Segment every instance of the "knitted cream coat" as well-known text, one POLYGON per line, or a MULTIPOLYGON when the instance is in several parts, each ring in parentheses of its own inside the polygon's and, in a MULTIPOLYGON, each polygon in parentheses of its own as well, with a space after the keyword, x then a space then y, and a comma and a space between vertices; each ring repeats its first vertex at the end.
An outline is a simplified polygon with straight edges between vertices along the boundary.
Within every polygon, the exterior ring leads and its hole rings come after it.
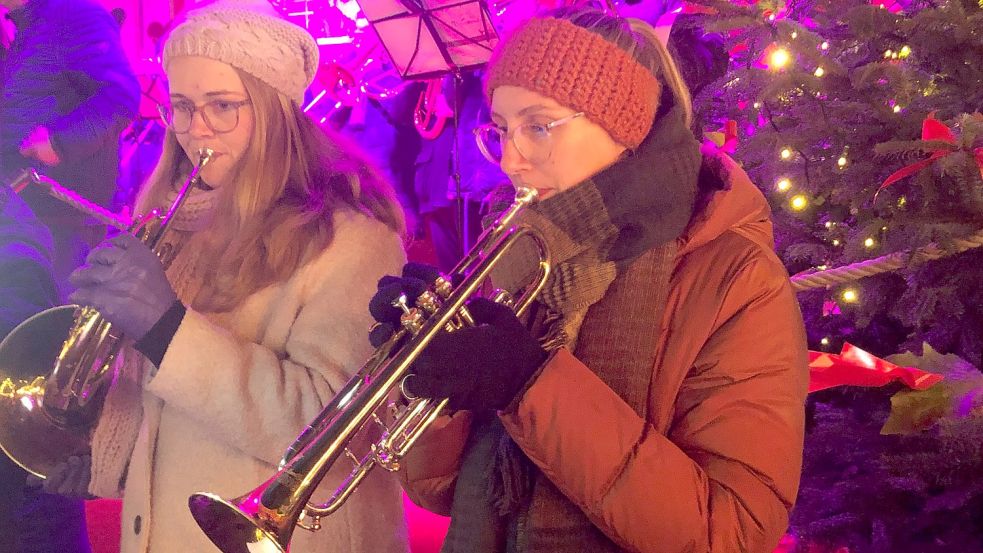
MULTIPOLYGON (((123 485, 122 553, 217 552, 193 519, 187 507, 189 494, 204 490, 232 499, 267 481, 288 446, 372 352, 366 334, 372 321, 367 306, 381 275, 398 274, 406 260, 399 237, 380 222, 346 210, 335 215, 335 238, 329 247, 286 280, 253 294, 230 313, 209 314, 188 310, 155 375, 144 378, 144 386, 118 381, 94 437, 92 494, 107 496, 123 485), (120 422, 120 413, 128 413, 129 424, 120 422)), ((324 529, 314 534, 297 528, 291 546, 292 553, 371 553, 407 551, 406 532, 398 483, 391 475, 380 471, 370 476, 341 510, 322 522, 324 529)), ((329 478, 316 497, 323 501, 329 478)))

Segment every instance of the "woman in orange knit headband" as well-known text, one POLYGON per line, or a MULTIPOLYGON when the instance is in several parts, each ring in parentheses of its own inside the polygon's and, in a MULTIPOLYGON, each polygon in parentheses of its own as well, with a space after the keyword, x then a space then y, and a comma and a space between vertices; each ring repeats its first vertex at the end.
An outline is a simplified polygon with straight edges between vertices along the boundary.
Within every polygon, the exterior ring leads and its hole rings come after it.
MULTIPOLYGON (((401 471, 405 490, 418 505, 452 517, 444 552, 771 552, 785 530, 799 481, 808 365, 803 323, 785 271, 775 254, 767 201, 731 158, 702 147, 690 130, 691 100, 673 60, 648 24, 575 8, 528 20, 498 46, 488 67, 486 89, 493 120, 477 132, 480 149, 508 175, 513 186, 536 188, 540 199, 520 216, 547 236, 556 269, 526 319, 519 321, 510 310, 484 299, 469 303, 478 326, 438 336, 421 356, 405 386, 422 397, 449 397, 451 409, 422 438, 401 471)), ((397 293, 418 291, 433 272, 427 267, 408 265, 401 276, 383 278, 370 308, 380 324, 372 334, 375 342, 398 323, 398 312, 388 304, 397 293)), ((535 265, 521 262, 522 250, 492 277, 501 288, 524 280, 535 265)))

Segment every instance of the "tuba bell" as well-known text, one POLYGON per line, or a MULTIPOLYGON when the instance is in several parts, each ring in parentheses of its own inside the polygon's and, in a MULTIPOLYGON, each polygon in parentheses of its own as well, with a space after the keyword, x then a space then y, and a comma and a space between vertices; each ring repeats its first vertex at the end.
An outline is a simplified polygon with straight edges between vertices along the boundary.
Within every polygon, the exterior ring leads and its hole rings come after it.
POLYGON ((508 306, 520 316, 545 286, 551 270, 549 253, 542 235, 531 227, 513 223, 517 214, 535 200, 536 190, 519 188, 515 202, 480 236, 472 249, 447 276, 441 277, 410 306, 404 295, 393 305, 403 309, 402 328, 383 344, 311 422, 288 449, 271 478, 247 494, 228 500, 211 493, 199 492, 189 497, 189 507, 196 522, 223 553, 286 552, 296 526, 312 531, 320 530, 320 519, 337 511, 374 467, 398 471, 401 460, 449 401, 411 397, 404 387, 411 366, 436 335, 474 325, 465 303, 483 293, 488 276, 522 237, 532 238, 540 259, 532 281, 518 293, 500 290, 490 293, 493 300, 508 306), (352 462, 352 469, 340 481, 327 501, 321 504, 310 503, 314 492, 336 463, 344 474, 344 466, 337 463, 343 456, 352 462))
MULTIPOLYGON (((21 323, 0 342, 0 447, 11 460, 30 473, 45 478, 57 464, 74 455, 84 455, 91 451, 91 435, 113 376, 114 362, 122 347, 123 336, 93 308, 75 305, 64 305, 41 312, 21 323)), ((198 162, 166 213, 154 210, 132 222, 124 220, 85 200, 47 177, 31 172, 29 181, 46 189, 51 195, 111 225, 136 235, 156 253, 175 214, 180 209, 192 188, 198 185, 201 171, 214 155, 211 149, 200 149, 198 162)))

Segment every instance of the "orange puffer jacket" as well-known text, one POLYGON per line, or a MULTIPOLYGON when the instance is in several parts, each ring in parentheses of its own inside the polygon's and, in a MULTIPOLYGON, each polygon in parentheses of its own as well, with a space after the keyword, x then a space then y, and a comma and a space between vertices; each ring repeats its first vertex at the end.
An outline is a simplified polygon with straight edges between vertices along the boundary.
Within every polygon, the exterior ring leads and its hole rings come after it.
MULTIPOLYGON (((785 270, 774 252, 768 204, 743 171, 727 160, 732 173, 728 190, 715 193, 702 213, 695 217, 682 237, 664 319, 659 337, 647 421, 641 417, 566 349, 554 355, 512 413, 499 415, 508 433, 543 473, 603 531, 626 551, 653 553, 698 552, 771 552, 785 530, 798 487, 802 457, 804 409, 808 377, 807 352, 803 322, 785 270)), ((413 449, 400 474, 407 493, 419 506, 448 515, 470 419, 468 411, 440 418, 413 449)))

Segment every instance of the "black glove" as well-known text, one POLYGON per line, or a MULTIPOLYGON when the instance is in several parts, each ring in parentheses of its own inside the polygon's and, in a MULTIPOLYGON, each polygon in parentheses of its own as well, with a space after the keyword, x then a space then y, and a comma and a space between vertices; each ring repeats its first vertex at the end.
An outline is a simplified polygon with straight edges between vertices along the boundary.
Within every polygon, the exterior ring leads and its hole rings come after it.
POLYGON ((449 405, 452 409, 478 410, 503 409, 515 400, 518 393, 526 388, 529 381, 548 357, 547 353, 523 326, 510 308, 484 298, 476 298, 467 305, 477 326, 436 335, 413 364, 412 373, 406 381, 406 391, 415 396, 429 398, 450 398, 449 405))
POLYGON ((96 308, 105 318, 129 337, 139 341, 177 301, 177 296, 167 279, 161 262, 148 246, 132 235, 123 233, 101 244, 88 255, 85 265, 71 274, 70 281, 77 289, 69 296, 72 302, 96 308))
POLYGON ((379 347, 391 337, 395 329, 400 328, 400 318, 403 313, 401 309, 393 306, 393 302, 403 293, 407 296, 408 303, 411 307, 414 301, 441 275, 439 271, 435 266, 412 262, 403 267, 403 276, 399 277, 386 275, 378 281, 376 293, 370 301, 369 308, 370 313, 377 322, 370 331, 369 339, 373 347, 379 347))
POLYGON ((68 457, 67 461, 56 464, 46 479, 42 479, 32 474, 28 475, 26 483, 28 487, 41 488, 45 493, 54 494, 75 498, 89 498, 88 489, 91 477, 91 457, 88 455, 68 457))

